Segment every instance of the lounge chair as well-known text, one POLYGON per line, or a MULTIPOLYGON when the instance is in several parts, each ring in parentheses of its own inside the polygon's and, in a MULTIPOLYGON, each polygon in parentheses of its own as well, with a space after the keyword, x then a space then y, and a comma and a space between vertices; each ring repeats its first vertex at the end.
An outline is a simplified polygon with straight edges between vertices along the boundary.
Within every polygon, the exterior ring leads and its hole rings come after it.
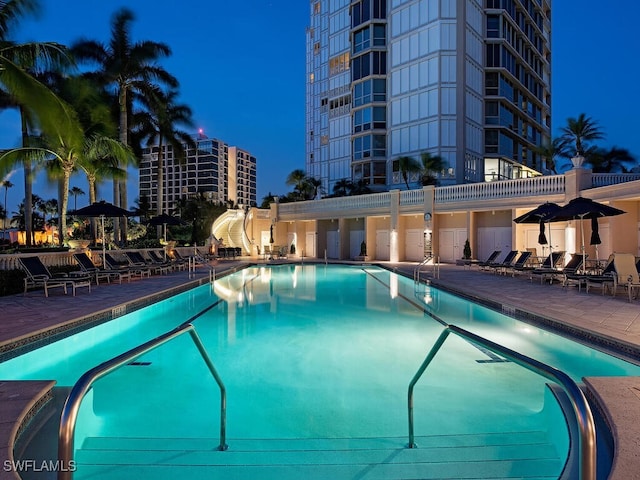
POLYGON ((483 269, 490 267, 488 266, 494 263, 501 252, 501 250, 496 250, 492 252, 492 253, 486 260, 478 263, 479 269, 483 269))
MULTIPOLYGON (((569 261, 563 268, 541 268, 535 269, 530 272, 531 276, 539 275, 541 279, 541 284, 548 279, 551 284, 555 278, 563 278, 563 286, 568 285, 567 277, 575 276, 582 267, 584 260, 589 256, 578 253, 572 253, 569 261)), ((562 257, 557 261, 559 263, 562 257)))
POLYGON ((68 287, 72 287, 73 296, 76 296, 76 288, 86 286, 91 292, 91 281, 89 275, 71 274, 62 273, 53 275, 44 264, 39 257, 35 256, 19 257, 20 264, 26 273, 24 281, 24 295, 29 288, 44 287, 45 296, 48 297, 49 288, 62 287, 66 296, 68 287))
POLYGON ((507 269, 511 267, 518 254, 518 250, 513 250, 508 252, 504 259, 500 262, 490 263, 486 268, 492 269, 496 273, 502 273, 507 269))
POLYGON ((587 293, 589 293, 590 288, 597 287, 602 288, 603 296, 610 287, 612 295, 615 295, 617 287, 617 277, 613 260, 615 255, 611 254, 602 272, 597 274, 584 275, 584 281, 587 293))
POLYGON ((515 273, 521 271, 529 265, 529 262, 532 255, 532 251, 523 251, 518 257, 514 263, 509 267, 504 270, 505 275, 510 272, 515 277, 515 273))
POLYGON ((74 253, 73 256, 77 263, 80 265, 81 269, 89 275, 95 278, 96 285, 99 285, 100 279, 106 279, 109 284, 112 279, 118 279, 120 284, 122 283, 122 277, 127 278, 130 282, 130 276, 127 272, 120 270, 115 270, 100 268, 96 266, 86 252, 74 253))
MULTIPOLYGON (((537 272, 541 277, 541 283, 545 281, 548 278, 552 284, 555 278, 562 278, 562 283, 563 287, 576 282, 573 280, 585 275, 578 272, 583 269, 584 261, 588 256, 588 255, 580 253, 572 253, 569 261, 562 269, 550 269, 546 272, 542 271, 537 272)), ((581 289, 581 283, 579 280, 578 285, 581 289)), ((536 272, 535 268, 532 273, 536 272)))
POLYGON ((145 259, 140 252, 126 251, 124 254, 130 262, 131 266, 136 268, 148 270, 151 273, 168 273, 169 267, 165 267, 156 264, 145 259))
POLYGON ((151 261, 156 265, 161 268, 167 273, 173 270, 174 266, 172 262, 164 259, 159 253, 153 250, 148 250, 147 252, 151 261))
POLYGON ((544 261, 540 267, 531 269, 528 269, 530 281, 532 281, 534 276, 539 275, 541 279, 541 284, 547 279, 549 279, 551 284, 555 276, 563 274, 559 266, 565 256, 565 251, 559 251, 557 252, 552 252, 544 261))
MULTIPOLYGON (((515 266, 511 271, 515 274, 526 273, 530 274, 530 280, 531 278, 531 272, 538 269, 549 269, 553 265, 551 261, 559 262, 559 251, 555 254, 546 257, 544 261, 536 266, 532 265, 531 259, 533 255, 529 255, 527 261, 522 265, 515 266)), ((561 253, 564 255, 564 252, 561 253)))
POLYGON ((189 263, 189 259, 182 256, 176 249, 172 249, 167 252, 168 257, 169 257, 174 265, 174 267, 180 269, 178 270, 183 270, 188 268, 189 263))
POLYGON ((627 253, 614 253, 613 263, 617 277, 617 284, 624 286, 628 294, 629 301, 632 301, 634 290, 640 290, 640 278, 636 267, 636 263, 634 255, 627 253))
POLYGON ((140 276, 141 278, 145 276, 150 277, 151 271, 149 268, 133 266, 127 261, 119 261, 114 258, 111 254, 105 252, 104 258, 104 262, 105 266, 112 270, 118 270, 116 271, 127 272, 131 276, 140 276))

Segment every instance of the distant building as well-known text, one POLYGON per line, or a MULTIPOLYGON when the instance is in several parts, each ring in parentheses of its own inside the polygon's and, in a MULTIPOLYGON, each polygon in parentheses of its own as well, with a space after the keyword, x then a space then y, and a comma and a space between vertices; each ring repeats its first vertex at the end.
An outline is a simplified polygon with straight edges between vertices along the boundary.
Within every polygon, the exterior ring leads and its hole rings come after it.
POLYGON ((421 152, 441 156, 447 165, 436 176, 442 185, 538 176, 545 166, 534 148, 550 140, 551 114, 551 0, 310 0, 310 24, 307 30, 306 105, 306 173, 322 181, 324 189, 330 193, 338 180, 362 181, 376 190, 405 187, 398 169, 398 157, 409 156, 419 160, 421 152))
MULTIPOLYGON (((212 202, 225 203, 232 201, 234 205, 255 205, 257 192, 256 181, 256 158, 248 152, 237 147, 231 147, 223 141, 200 134, 194 137, 197 149, 186 148, 186 160, 181 162, 174 158, 172 147, 163 145, 164 165, 164 205, 163 212, 168 213, 175 208, 179 200, 193 197, 200 194, 212 202)), ((150 202, 152 212, 156 212, 158 199, 157 179, 158 145, 145 149, 141 160, 139 179, 140 197, 147 196, 150 202)))

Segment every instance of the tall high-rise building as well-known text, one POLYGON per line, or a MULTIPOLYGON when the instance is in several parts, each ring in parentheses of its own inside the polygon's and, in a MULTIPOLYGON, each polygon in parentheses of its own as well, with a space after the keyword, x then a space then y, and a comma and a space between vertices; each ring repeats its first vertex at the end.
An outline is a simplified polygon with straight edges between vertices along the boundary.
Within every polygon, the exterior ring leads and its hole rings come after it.
POLYGON ((307 30, 306 151, 306 170, 308 175, 320 179, 329 194, 338 180, 362 181, 375 190, 399 188, 404 184, 397 160, 404 155, 418 159, 424 153, 441 156, 446 166, 435 174, 440 184, 466 183, 538 175, 545 168, 536 147, 550 140, 551 0, 310 0, 310 25, 307 30))
MULTIPOLYGON (((237 147, 231 147, 223 141, 199 134, 194 137, 196 149, 185 145, 186 158, 180 159, 175 157, 171 146, 163 145, 164 183, 164 202, 163 212, 168 213, 176 207, 178 201, 200 195, 215 203, 227 203, 231 201, 235 205, 255 205, 257 192, 256 185, 256 158, 248 152, 237 147)), ((139 183, 140 197, 146 196, 149 200, 152 212, 156 212, 158 203, 158 177, 157 173, 159 146, 145 148, 140 166, 139 183)))

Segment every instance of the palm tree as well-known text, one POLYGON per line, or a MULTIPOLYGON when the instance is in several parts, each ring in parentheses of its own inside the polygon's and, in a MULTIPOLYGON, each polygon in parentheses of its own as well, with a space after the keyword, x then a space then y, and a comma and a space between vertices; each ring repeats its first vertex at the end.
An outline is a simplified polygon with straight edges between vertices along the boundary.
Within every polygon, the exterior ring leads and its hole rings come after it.
MULTIPOLYGON (((133 103, 133 96, 146 97, 153 88, 153 82, 159 82, 171 88, 177 87, 178 83, 176 79, 156 63, 158 59, 169 56, 172 52, 167 44, 149 41, 131 42, 131 24, 135 18, 133 12, 126 8, 120 8, 113 16, 111 22, 111 38, 107 46, 96 41, 83 40, 73 45, 72 50, 77 59, 96 63, 100 69, 91 75, 99 79, 100 83, 111 88, 117 98, 119 115, 118 120, 120 142, 125 145, 131 145, 129 138, 129 124, 130 108, 133 103)), ((126 209, 127 201, 126 177, 124 180, 114 180, 114 203, 126 209)), ((119 230, 114 228, 114 235, 119 234, 121 243, 126 242, 126 220, 119 230)))
POLYGON ((424 152, 420 154, 421 172, 421 182, 423 186, 430 185, 437 185, 437 180, 435 174, 444 170, 446 166, 446 162, 441 156, 432 154, 428 152, 424 152))
POLYGON ((577 156, 584 156, 587 145, 589 141, 596 140, 604 138, 604 134, 596 121, 582 113, 576 118, 571 118, 567 119, 567 125, 561 129, 562 133, 561 138, 569 144, 571 143, 575 144, 575 151, 577 156))
POLYGON ((355 182, 351 182, 349 186, 348 195, 359 195, 368 194, 372 192, 369 186, 363 179, 359 179, 359 180, 355 182))
MULTIPOLYGON (((157 216, 166 213, 164 195, 164 158, 166 150, 164 143, 172 148, 174 158, 179 162, 184 162, 186 155, 185 145, 189 148, 196 149, 196 141, 186 132, 175 128, 177 124, 193 127, 192 112, 188 106, 174 103, 178 94, 174 89, 167 92, 156 89, 154 93, 147 98, 141 99, 148 111, 141 112, 134 116, 138 129, 135 134, 142 138, 147 138, 147 146, 158 145, 157 180, 157 216)), ((161 227, 157 229, 160 235, 161 227)))
POLYGON ((407 189, 410 189, 408 180, 411 173, 415 173, 420 172, 421 168, 419 163, 412 157, 406 156, 401 156, 396 160, 397 164, 397 169, 401 174, 404 181, 406 185, 407 189))
POLYGON ((313 177, 307 177, 306 185, 305 190, 309 191, 309 199, 313 199, 317 198, 318 194, 322 194, 323 191, 322 182, 321 180, 313 177))
POLYGON ((40 204, 39 209, 42 212, 45 226, 53 223, 54 218, 53 216, 58 213, 58 202, 55 198, 44 201, 40 204), (47 221, 47 215, 51 216, 47 221))
MULTIPOLYGON (((60 44, 48 42, 18 44, 10 40, 12 29, 22 17, 38 13, 40 2, 36 0, 14 0, 0 2, 0 108, 18 108, 20 112, 23 148, 28 145, 34 128, 53 136, 65 130, 74 120, 67 110, 65 105, 59 101, 55 95, 39 82, 28 71, 34 72, 71 64, 65 48, 60 44)), ((32 166, 27 159, 18 159, 23 165, 24 172, 26 229, 26 242, 29 247, 33 237, 31 215, 33 210, 32 199, 32 166)), ((6 169, 12 166, 0 160, 0 169, 6 169)))
POLYGON ((592 167, 593 172, 598 173, 611 173, 619 171, 625 171, 625 163, 636 163, 636 159, 627 149, 619 148, 614 146, 608 150, 601 148, 590 149, 585 153, 586 157, 586 160, 592 167))
POLYGON ((353 183, 349 179, 344 178, 339 180, 334 184, 333 189, 333 195, 337 197, 347 196, 353 187, 353 183))
POLYGON ((557 168, 556 159, 557 157, 570 158, 571 154, 569 149, 567 139, 560 137, 552 139, 551 143, 547 142, 535 148, 534 152, 541 156, 545 161, 546 169, 555 174, 557 174, 557 168))
MULTIPOLYGON (((136 207, 131 210, 139 217, 141 224, 145 223, 151 216, 151 204, 147 195, 143 195, 139 198, 135 199, 134 204, 135 202, 136 207)), ((172 214, 175 212, 171 212, 172 214)))
MULTIPOLYGON (((4 221, 7 218, 8 214, 7 205, 7 201, 8 189, 13 187, 15 185, 7 179, 6 179, 2 181, 2 186, 5 190, 4 200, 4 204, 3 209, 4 209, 3 224, 3 228, 6 229, 6 225, 4 221)), ((3 239, 4 237, 4 230, 3 232, 3 239)))
POLYGON ((74 186, 69 190, 69 194, 73 196, 74 198, 74 210, 77 210, 77 197, 85 195, 85 192, 80 188, 76 186, 74 186))
POLYGON ((301 169, 296 169, 291 172, 287 177, 285 181, 286 184, 293 187, 296 194, 299 199, 302 195, 307 177, 306 172, 301 169))

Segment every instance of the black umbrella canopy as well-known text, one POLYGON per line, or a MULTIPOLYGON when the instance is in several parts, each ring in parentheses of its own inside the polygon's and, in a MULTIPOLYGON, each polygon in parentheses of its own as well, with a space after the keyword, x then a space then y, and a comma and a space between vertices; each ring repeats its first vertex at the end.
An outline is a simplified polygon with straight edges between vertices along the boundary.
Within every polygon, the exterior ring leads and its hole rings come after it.
POLYGON ((516 223, 538 223, 541 221, 547 221, 549 217, 555 214, 561 207, 555 203, 549 202, 540 205, 534 209, 517 218, 513 220, 516 223))
POLYGON ((162 214, 152 218, 148 222, 148 224, 153 226, 168 225, 186 225, 186 222, 179 218, 166 214, 162 214))
POLYGON ((549 243, 545 233, 545 223, 551 215, 555 214, 561 207, 555 203, 547 202, 540 205, 534 209, 520 216, 513 220, 516 223, 530 224, 539 223, 540 229, 538 240, 539 245, 545 245, 549 243))
MULTIPOLYGON (((577 197, 561 208, 548 220, 551 222, 591 219, 593 228, 594 219, 596 223, 595 238, 592 234, 592 245, 596 245, 600 243, 597 224, 597 219, 601 217, 606 217, 615 216, 626 213, 619 209, 595 201, 584 197, 577 197), (594 240, 598 241, 595 244, 594 240)), ((586 265, 586 259, 583 222, 580 222, 581 236, 581 248, 583 255, 583 265, 586 265)))
POLYGON ((587 219, 614 216, 627 213, 619 209, 595 201, 584 197, 577 197, 561 208, 547 220, 554 222, 582 219, 587 219))
POLYGON ((542 245, 546 245, 548 243, 547 240, 545 233, 545 224, 543 220, 540 220, 540 231, 538 239, 538 243, 542 245))
POLYGON ((111 217, 132 216, 135 214, 105 201, 100 201, 71 212, 72 215, 88 217, 111 217))
POLYGON ((598 218, 594 217, 591 219, 592 235, 591 233, 590 245, 598 245, 602 243, 599 234, 598 218))

